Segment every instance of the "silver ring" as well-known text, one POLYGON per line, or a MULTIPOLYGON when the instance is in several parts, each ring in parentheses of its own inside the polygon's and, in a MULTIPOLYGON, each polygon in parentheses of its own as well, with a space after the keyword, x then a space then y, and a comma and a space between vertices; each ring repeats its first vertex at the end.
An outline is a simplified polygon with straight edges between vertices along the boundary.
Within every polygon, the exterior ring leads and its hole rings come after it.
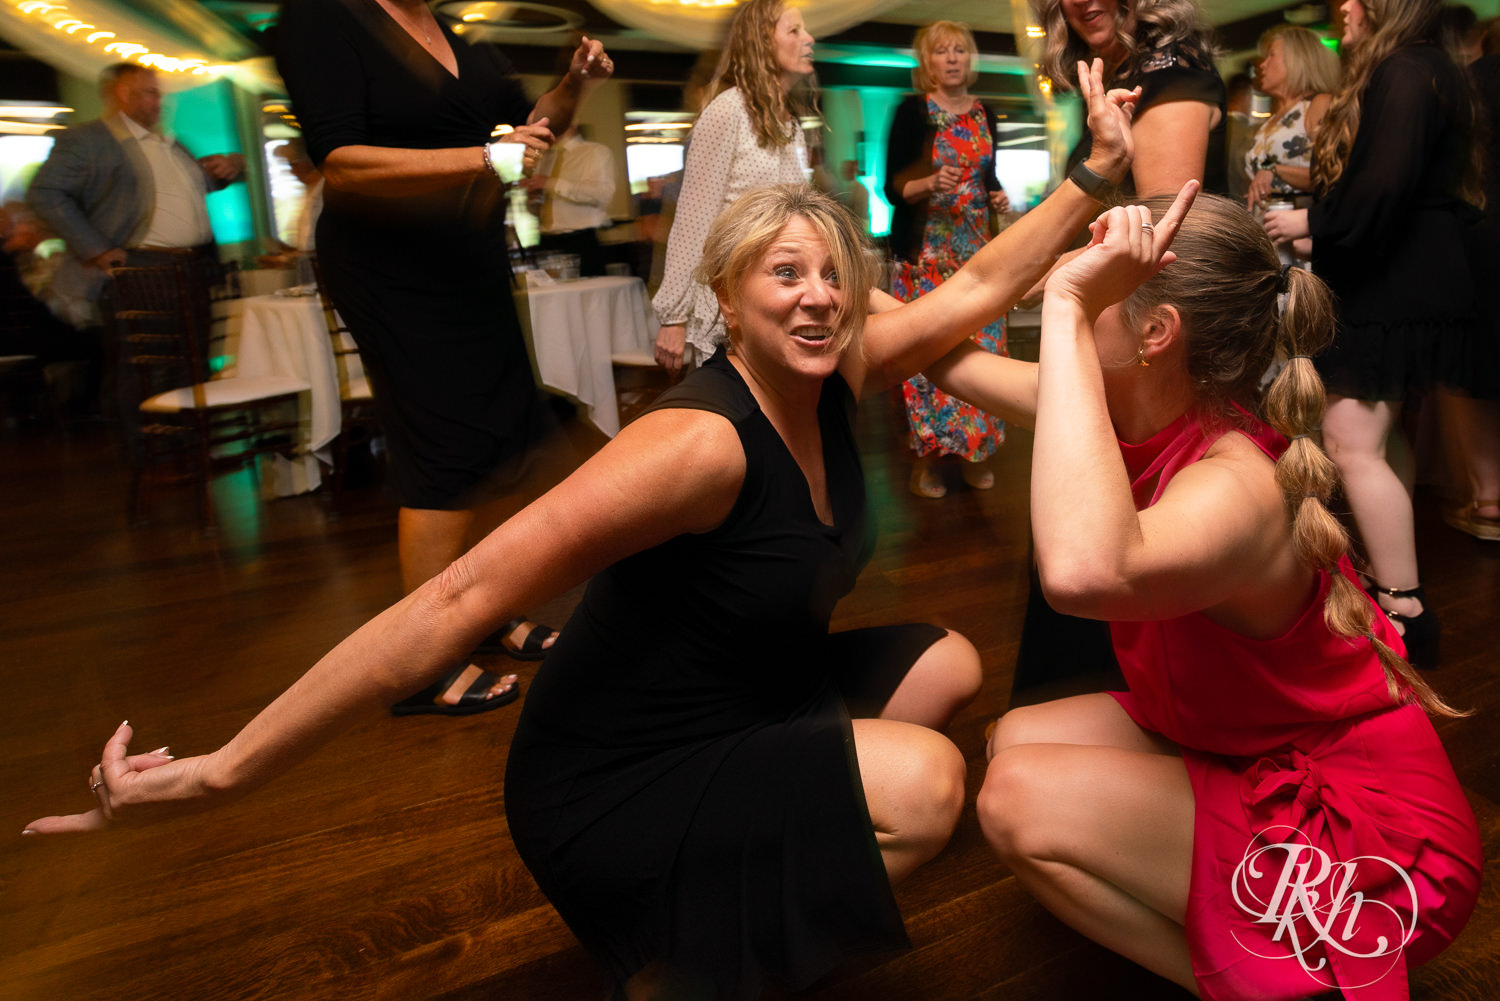
POLYGON ((95 792, 98 788, 104 784, 104 778, 101 766, 95 766, 99 768, 99 778, 96 780, 93 779, 93 771, 91 768, 90 777, 91 781, 89 787, 91 793, 95 792))
POLYGON ((1148 223, 1142 223, 1141 226, 1142 230, 1150 232, 1154 230, 1153 224, 1148 223))

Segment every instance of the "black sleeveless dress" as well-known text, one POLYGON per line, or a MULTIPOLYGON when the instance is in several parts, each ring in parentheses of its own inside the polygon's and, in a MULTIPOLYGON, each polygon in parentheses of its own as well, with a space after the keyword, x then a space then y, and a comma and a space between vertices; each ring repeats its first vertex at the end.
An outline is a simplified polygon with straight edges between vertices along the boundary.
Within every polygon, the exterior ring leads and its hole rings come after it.
POLYGON ((849 716, 877 714, 915 659, 945 632, 933 626, 900 626, 828 635, 829 616, 871 554, 873 539, 851 424, 854 396, 837 374, 826 380, 818 410, 834 526, 819 521, 801 470, 722 350, 654 405, 719 413, 734 424, 745 452, 747 473, 738 499, 725 523, 710 533, 682 536, 617 563, 594 578, 530 688, 508 759, 504 800, 515 845, 543 891, 621 993, 624 982, 646 966, 665 971, 697 996, 755 998, 767 981, 792 989, 804 988, 851 953, 908 945, 874 837, 857 768, 849 716))
MULTIPOLYGON (((325 203, 316 228, 321 280, 359 346, 389 450, 389 485, 397 503, 412 509, 462 509, 479 502, 494 478, 511 478, 547 425, 511 295, 505 224, 506 193, 496 177, 484 174, 463 185, 400 195, 357 194, 325 185, 325 203)), ((495 125, 524 123, 533 106, 507 58, 492 44, 467 44, 438 19, 460 71, 452 75, 373 0, 287 0, 278 26, 277 59, 312 159, 320 165, 336 148, 366 145, 402 149, 476 148, 489 140, 495 125)))

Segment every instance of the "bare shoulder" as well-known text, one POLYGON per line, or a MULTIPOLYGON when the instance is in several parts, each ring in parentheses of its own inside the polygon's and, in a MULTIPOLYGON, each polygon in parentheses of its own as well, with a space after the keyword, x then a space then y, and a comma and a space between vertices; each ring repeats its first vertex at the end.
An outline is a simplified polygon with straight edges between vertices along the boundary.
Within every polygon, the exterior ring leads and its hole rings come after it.
POLYGON ((680 512, 685 519, 684 531, 705 531, 721 523, 737 498, 744 479, 746 463, 738 433, 728 418, 708 411, 684 408, 654 410, 632 422, 586 466, 601 465, 600 473, 616 483, 616 488, 648 500, 659 510, 680 512))
POLYGON ((1269 503, 1280 518, 1281 492, 1275 480, 1275 461, 1248 437, 1237 431, 1229 431, 1218 438, 1208 449, 1201 460, 1189 469, 1197 469, 1202 473, 1216 473, 1231 478, 1240 488, 1259 500, 1269 503))

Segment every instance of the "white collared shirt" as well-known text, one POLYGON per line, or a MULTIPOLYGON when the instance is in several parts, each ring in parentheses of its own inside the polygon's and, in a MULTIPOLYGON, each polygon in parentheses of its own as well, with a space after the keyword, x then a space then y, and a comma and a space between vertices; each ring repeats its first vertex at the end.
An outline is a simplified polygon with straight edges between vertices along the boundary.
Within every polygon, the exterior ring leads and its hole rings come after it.
POLYGON ((150 168, 155 190, 154 209, 144 234, 134 244, 139 247, 194 247, 210 242, 212 235, 205 200, 207 185, 201 166, 175 145, 171 138, 146 129, 121 111, 118 116, 139 146, 150 168))
POLYGON ((542 230, 548 234, 607 227, 612 221, 606 210, 616 188, 613 154, 606 145, 583 140, 575 134, 550 149, 536 171, 554 179, 545 191, 542 215, 542 230))

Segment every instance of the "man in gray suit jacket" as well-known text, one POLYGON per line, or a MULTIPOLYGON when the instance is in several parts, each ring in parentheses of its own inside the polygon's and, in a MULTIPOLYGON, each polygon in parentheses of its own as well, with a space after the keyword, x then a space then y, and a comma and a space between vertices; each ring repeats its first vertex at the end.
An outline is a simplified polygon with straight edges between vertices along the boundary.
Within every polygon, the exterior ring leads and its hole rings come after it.
POLYGON ((207 256, 216 254, 204 199, 207 192, 220 189, 239 177, 245 164, 240 154, 210 156, 195 160, 181 144, 155 131, 161 112, 161 94, 154 70, 132 63, 119 63, 104 70, 100 84, 106 110, 102 117, 59 133, 47 161, 40 167, 28 191, 27 202, 39 218, 68 244, 68 257, 54 279, 53 290, 74 326, 90 326, 99 322, 96 304, 111 267, 155 264, 169 258, 160 252, 190 250, 207 256))

